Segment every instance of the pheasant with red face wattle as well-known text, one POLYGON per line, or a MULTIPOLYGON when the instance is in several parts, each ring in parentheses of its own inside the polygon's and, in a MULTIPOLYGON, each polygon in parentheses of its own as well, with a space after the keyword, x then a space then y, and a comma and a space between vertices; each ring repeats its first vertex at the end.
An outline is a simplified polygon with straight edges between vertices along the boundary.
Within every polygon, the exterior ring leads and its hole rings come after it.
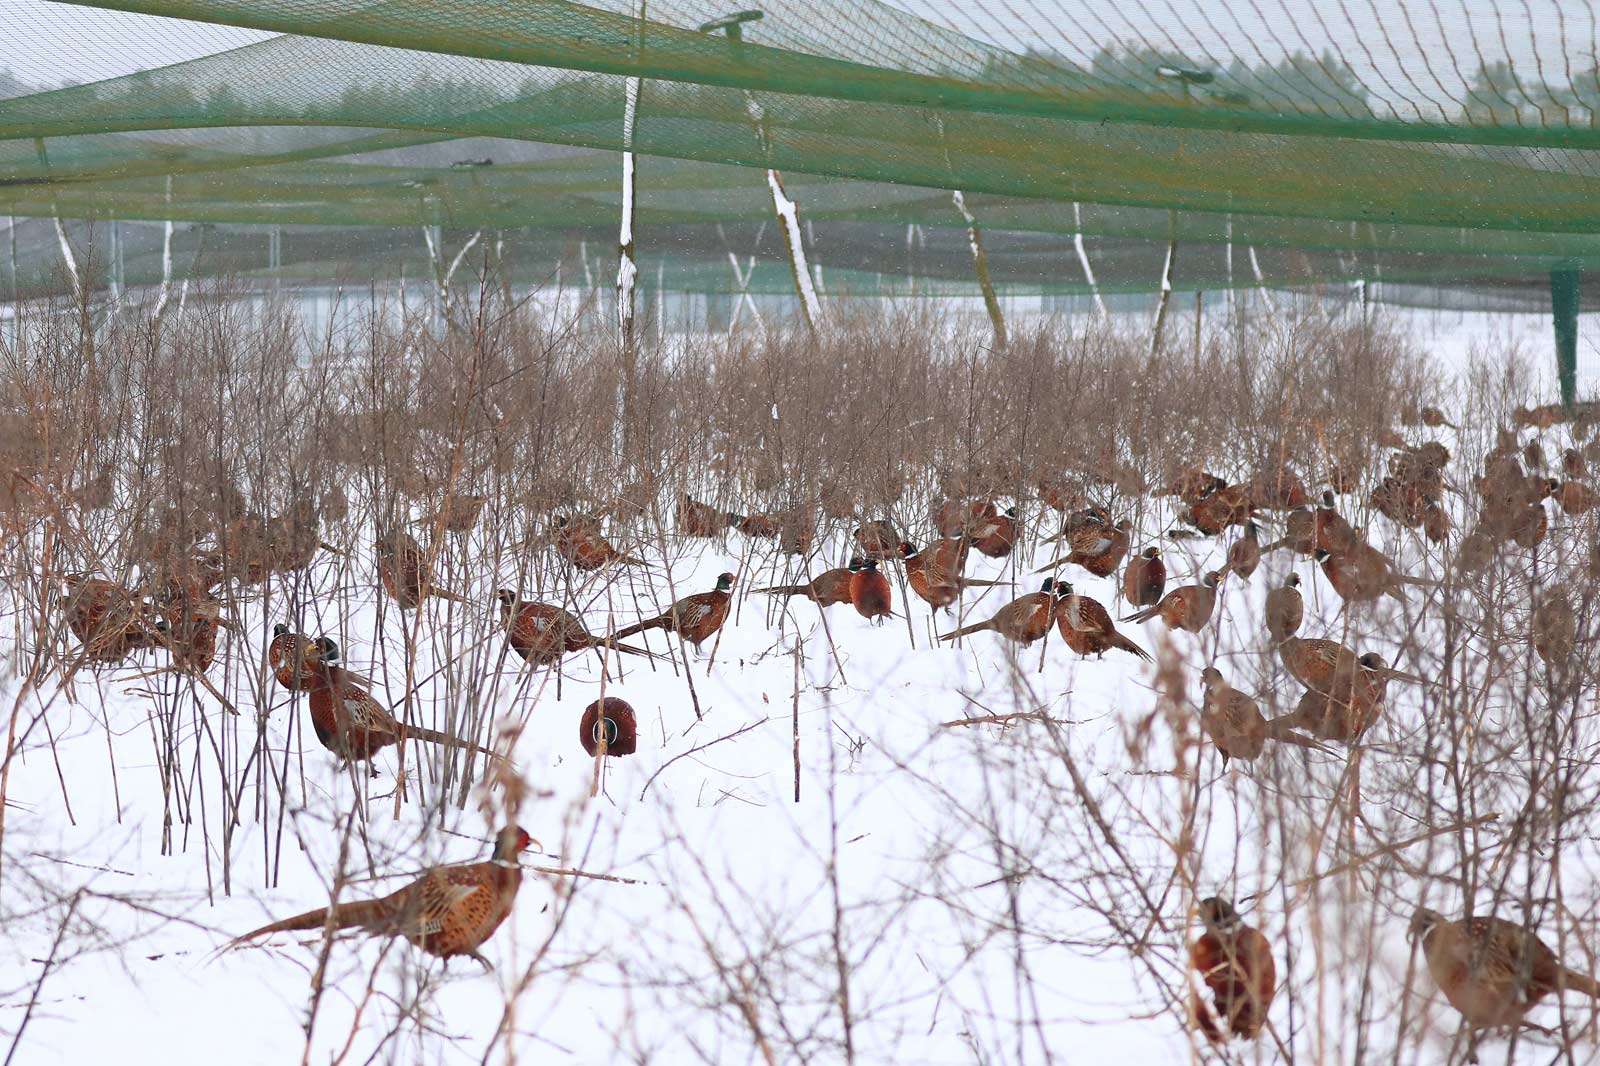
POLYGON ((850 590, 852 603, 860 614, 869 620, 880 621, 892 614, 892 592, 888 580, 878 569, 878 561, 874 559, 863 559, 853 562, 850 590))
POLYGON ((310 716, 315 734, 323 745, 343 762, 370 762, 382 748, 412 740, 470 749, 489 756, 495 755, 490 749, 445 732, 407 725, 398 720, 366 690, 361 681, 338 665, 339 645, 330 638, 321 636, 305 650, 310 661, 312 680, 307 687, 310 716))
POLYGON ((486 862, 431 868, 418 879, 395 893, 376 899, 342 902, 265 925, 233 940, 229 947, 278 932, 333 930, 358 928, 372 935, 401 936, 420 949, 443 960, 465 955, 492 969, 479 950, 511 912, 522 878, 518 854, 537 843, 525 830, 513 825, 499 831, 491 860, 486 862))
POLYGON ((964 577, 961 573, 962 561, 968 542, 963 538, 936 541, 919 551, 909 540, 901 544, 900 553, 909 585, 916 594, 935 609, 947 608, 957 600, 964 589, 974 587, 996 587, 1004 582, 964 577))
POLYGON ((1013 642, 1027 646, 1046 635, 1055 619, 1055 581, 1047 577, 1043 583, 1041 591, 1019 597, 1008 603, 987 620, 967 625, 949 633, 940 635, 939 641, 952 640, 979 632, 992 631, 1013 642))
POLYGON ((727 619, 731 603, 731 589, 736 579, 732 573, 725 572, 719 576, 714 590, 694 594, 681 598, 659 615, 644 619, 613 634, 612 639, 620 639, 652 629, 665 629, 676 633, 684 640, 694 644, 697 652, 702 650, 702 643, 717 633, 727 619))

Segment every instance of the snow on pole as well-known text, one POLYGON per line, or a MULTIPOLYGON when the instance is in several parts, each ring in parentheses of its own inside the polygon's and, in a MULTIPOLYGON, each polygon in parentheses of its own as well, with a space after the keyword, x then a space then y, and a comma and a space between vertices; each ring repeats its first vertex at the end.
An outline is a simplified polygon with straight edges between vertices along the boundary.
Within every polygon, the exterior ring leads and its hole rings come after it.
POLYGON ((1109 313, 1100 293, 1092 266, 1086 252, 1082 231, 1080 202, 1074 201, 1075 230, 1073 238, 1079 261, 1097 308, 1102 319, 1109 318, 1109 313))
MULTIPOLYGON (((796 203, 786 195, 780 171, 768 166, 766 175, 776 214, 783 234, 803 316, 810 331, 815 334, 822 317, 822 309, 805 249, 796 203)), ((725 33, 732 49, 741 48, 743 24, 763 19, 763 12, 751 9, 740 11, 701 24, 697 29, 706 33, 725 33)), ((753 123, 762 154, 770 159, 771 151, 762 108, 752 93, 745 89, 743 93, 747 112, 753 123)))
POLYGON ((1161 293, 1153 328, 1149 355, 1154 356, 1160 349, 1163 330, 1172 290, 1172 275, 1177 247, 1175 210, 1169 209, 1169 240, 1161 280, 1161 293))
MULTIPOLYGON (((158 325, 162 320, 170 300, 173 267, 172 244, 174 233, 174 224, 170 217, 164 224, 162 254, 162 278, 156 305, 153 314, 153 321, 158 325)), ((169 174, 166 179, 166 202, 170 208, 172 200, 172 178, 169 174)))
MULTIPOLYGON (((616 299, 619 331, 627 378, 631 378, 635 343, 635 290, 638 271, 635 255, 634 232, 636 186, 636 160, 633 150, 642 83, 636 76, 625 79, 623 127, 623 163, 621 216, 619 226, 619 264, 616 285, 616 299)), ((645 4, 641 0, 637 13, 642 37, 645 4)), ((642 39, 635 43, 642 53, 642 39)), ((628 400, 624 397, 621 406, 626 407, 628 400)), ((631 387, 625 380, 624 389, 631 387)))
MULTIPOLYGON (((52 190, 50 201, 53 223, 63 261, 68 273, 75 300, 81 304, 84 297, 80 273, 60 215, 58 203, 52 190)), ((48 176, 49 164, 44 138, 35 138, 35 148, 41 163, 48 176)))
POLYGON ((1260 267, 1255 247, 1251 245, 1248 249, 1249 258, 1255 280, 1264 298, 1270 313, 1276 314, 1275 302, 1265 284, 1264 277, 1260 267))
POLYGON ((997 298, 988 267, 980 230, 974 217, 966 206, 962 190, 952 190, 952 202, 967 225, 969 249, 973 257, 975 269, 986 309, 991 319, 995 348, 1004 348, 1007 343, 1007 335, 1002 310, 997 298))

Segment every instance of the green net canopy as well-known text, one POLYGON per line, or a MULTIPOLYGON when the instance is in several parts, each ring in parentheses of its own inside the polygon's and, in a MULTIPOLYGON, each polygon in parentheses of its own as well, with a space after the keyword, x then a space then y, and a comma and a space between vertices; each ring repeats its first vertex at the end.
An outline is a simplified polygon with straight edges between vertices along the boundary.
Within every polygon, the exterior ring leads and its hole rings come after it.
MULTIPOLYGON (((179 222, 209 226, 290 225, 394 232, 327 242, 353 251, 336 261, 340 272, 389 276, 417 254, 416 225, 499 232, 532 275, 564 260, 568 246, 614 244, 621 204, 621 151, 638 153, 638 256, 663 284, 748 288, 728 259, 755 256, 780 288, 766 169, 779 171, 815 237, 811 261, 864 294, 972 286, 955 189, 983 232, 996 283, 1014 291, 1151 290, 1161 284, 1167 249, 1175 243, 1172 283, 1192 288, 1355 280, 1501 293, 1530 287, 1552 270, 1589 267, 1600 213, 1598 15, 1588 3, 1461 0, 1348 5, 1279 0, 1133 0, 1129 3, 779 0, 738 26, 740 36, 701 28, 739 9, 706 2, 503 0, 132 0, 96 6, 17 0, 0 9, 17 60, 0 77, 0 210, 16 218, 179 222)), ((308 238, 269 266, 335 269, 308 238)), ((25 242, 41 259, 14 269, 48 288, 51 242, 25 242)))

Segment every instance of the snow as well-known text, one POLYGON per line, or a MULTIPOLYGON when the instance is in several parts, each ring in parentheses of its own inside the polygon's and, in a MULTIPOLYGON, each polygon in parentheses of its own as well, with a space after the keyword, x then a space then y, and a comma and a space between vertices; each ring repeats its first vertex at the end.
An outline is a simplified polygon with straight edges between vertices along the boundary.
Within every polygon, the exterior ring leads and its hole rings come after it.
MULTIPOLYGON (((410 947, 353 936, 335 942, 309 1049, 304 1029, 320 938, 293 934, 213 958, 231 935, 325 903, 356 788, 372 796, 346 899, 390 890, 425 863, 484 859, 500 796, 475 791, 461 810, 436 793, 432 751, 405 804, 389 799, 396 759, 380 757, 381 778, 353 782, 304 729, 304 706, 260 678, 261 652, 286 590, 241 605, 248 639, 230 638, 211 678, 246 716, 230 720, 211 697, 170 679, 131 679, 163 658, 77 679, 75 690, 0 688, 28 739, 9 769, 0 888, 9 937, 0 947, 0 1034, 14 1032, 61 918, 29 879, 63 896, 83 889, 82 910, 104 926, 50 972, 19 1049, 18 1063, 364 1062, 392 1029, 399 1033, 382 1062, 760 1062, 735 1001, 750 986, 777 1062, 797 1058, 779 1023, 820 1063, 840 1060, 835 943, 848 959, 852 1050, 859 1063, 1175 1061, 1191 1056, 1192 1040, 1166 996, 1192 896, 1174 884, 1142 958, 1118 947, 1100 910, 1118 862, 1049 741, 1058 738, 1120 844, 1149 879, 1163 870, 1200 894, 1265 886, 1259 844, 1271 834, 1270 770, 1200 763, 1210 811, 1193 854, 1173 853, 1194 782, 1169 775, 1180 755, 1178 727, 1162 718, 1150 667, 1125 654, 1080 660, 1054 639, 1016 654, 990 633, 940 647, 932 637, 1038 587, 1031 560, 971 560, 967 573, 1012 584, 965 594, 958 621, 895 594, 898 619, 874 628, 846 607, 782 606, 747 590, 796 578, 799 567, 734 534, 725 544, 673 546, 649 581, 579 577, 571 584, 592 630, 623 624, 734 570, 744 593, 712 654, 682 667, 623 659, 604 692, 629 699, 640 716, 640 754, 607 763, 602 796, 589 798, 593 762, 578 748, 576 721, 602 685, 596 656, 569 656, 561 680, 502 661, 492 592, 517 582, 517 559, 486 570, 484 545, 446 541, 440 568, 471 604, 430 603, 421 613, 415 678, 458 664, 421 688, 419 711, 441 713, 480 701, 521 729, 513 759, 534 790, 517 817, 546 847, 526 861, 637 880, 630 884, 529 874, 512 917, 486 947, 493 974, 468 961, 441 968, 410 947), (163 783, 153 748, 152 686, 179 712, 184 780, 163 783), (274 770, 292 781, 284 811, 253 760, 258 691, 270 702, 264 728, 274 770), (1061 723, 944 727, 956 719, 1039 709, 1061 723), (535 974, 516 1004, 511 1044, 492 1041, 508 994, 531 965, 535 974), (225 771, 241 812, 225 851, 216 784, 225 771), (163 810, 191 816, 174 823, 172 854, 162 854, 163 810), (165 796, 166 785, 194 799, 186 813, 165 796)), ((1276 942, 1282 988, 1271 1016, 1301 1056, 1347 1062, 1354 1048, 1338 1021, 1358 990, 1316 975, 1361 951, 1342 941, 1337 915, 1269 894, 1246 911, 1276 942)), ((1157 657, 1178 655, 1192 678, 1208 660, 1267 705, 1281 677, 1260 636, 1261 599, 1294 565, 1307 584, 1307 632, 1338 632, 1338 603, 1311 566, 1274 552, 1250 582, 1226 581, 1212 626, 1201 635, 1167 634, 1160 622, 1120 628, 1157 657)), ((351 659, 395 699, 406 687, 397 612, 381 605, 370 563, 323 557, 311 573, 305 622, 338 634, 351 659)), ((1423 997, 1408 990, 1403 922, 1383 914, 1374 993, 1422 1011, 1423 997)), ((1169 543, 1169 589, 1220 563, 1226 539, 1169 543)), ((1436 1005, 1420 1052, 1403 1061, 1442 1061, 1455 1022, 1436 1005)), ((1068 568, 1074 587, 1121 615, 1115 582, 1068 568)), ((1279 772, 1338 778, 1324 756, 1277 753, 1279 772)), ((1169 511, 1139 513, 1135 551, 1169 527, 1169 511)), ((1437 331, 1460 353, 1482 338, 1440 320, 1437 331)), ((810 571, 839 564, 849 549, 837 534, 810 571)), ((1371 1035, 1385 1060, 1396 1034, 1387 1014, 1371 1035)), ((1522 1043, 1517 1061, 1547 1061, 1551 1050, 1522 1043)))

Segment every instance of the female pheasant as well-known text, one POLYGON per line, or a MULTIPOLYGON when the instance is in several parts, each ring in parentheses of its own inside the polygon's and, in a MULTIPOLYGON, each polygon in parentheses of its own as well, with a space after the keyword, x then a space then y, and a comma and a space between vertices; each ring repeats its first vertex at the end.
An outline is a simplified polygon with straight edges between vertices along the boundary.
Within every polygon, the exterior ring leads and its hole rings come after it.
POLYGON ((262 936, 284 931, 358 929, 375 935, 401 936, 420 949, 444 960, 465 955, 492 969, 491 964, 478 951, 511 912, 522 878, 518 855, 536 842, 521 826, 505 826, 497 835, 493 856, 488 862, 430 868, 418 879, 398 891, 381 898, 334 904, 263 926, 231 941, 230 948, 262 936))
POLYGON ((99 662, 120 662, 134 650, 156 646, 159 642, 153 621, 146 621, 144 608, 134 595, 115 583, 104 579, 68 577, 66 608, 68 627, 82 644, 82 654, 86 659, 99 662))
POLYGON ((626 565, 647 566, 644 560, 618 551, 602 534, 596 524, 588 522, 572 522, 565 516, 556 516, 553 520, 556 529, 554 544, 556 552, 581 571, 593 571, 614 563, 626 565))
POLYGON ((403 610, 416 609, 427 596, 458 602, 467 602, 465 597, 434 585, 431 565, 424 551, 410 535, 402 530, 395 530, 391 534, 381 537, 375 545, 380 579, 384 588, 403 610))
POLYGON ((1565 966, 1548 946, 1526 928, 1501 918, 1481 916, 1454 921, 1424 907, 1416 911, 1408 927, 1411 939, 1420 941, 1430 974, 1448 1000, 1474 1029, 1521 1025, 1527 1013, 1548 995, 1570 989, 1600 1000, 1600 986, 1592 977, 1565 966))

